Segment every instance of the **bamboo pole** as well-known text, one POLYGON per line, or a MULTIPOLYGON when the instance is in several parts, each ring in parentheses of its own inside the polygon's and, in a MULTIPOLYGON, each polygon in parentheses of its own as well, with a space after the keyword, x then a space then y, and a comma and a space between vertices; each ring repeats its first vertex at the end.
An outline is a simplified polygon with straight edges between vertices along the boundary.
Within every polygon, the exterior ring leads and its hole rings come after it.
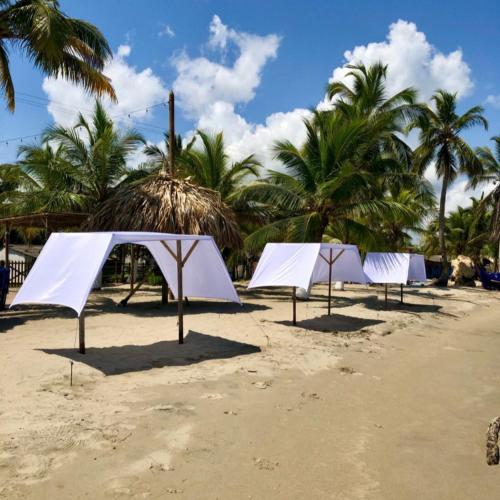
POLYGON ((78 319, 79 335, 79 352, 84 355, 86 351, 85 346, 85 318, 84 311, 82 311, 78 319))
POLYGON ((296 325, 296 287, 294 286, 292 290, 293 308, 293 325, 296 325))
POLYGON ((176 244, 177 246, 176 260, 177 268, 177 292, 178 314, 178 339, 180 345, 184 343, 183 312, 183 274, 182 269, 183 267, 182 250, 181 240, 177 240, 176 244))

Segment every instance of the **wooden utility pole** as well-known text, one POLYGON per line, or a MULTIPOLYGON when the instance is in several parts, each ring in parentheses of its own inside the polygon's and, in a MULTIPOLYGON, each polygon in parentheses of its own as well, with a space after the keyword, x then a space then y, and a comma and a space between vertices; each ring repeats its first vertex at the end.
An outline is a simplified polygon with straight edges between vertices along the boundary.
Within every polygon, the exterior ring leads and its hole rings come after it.
POLYGON ((169 159, 170 175, 174 178, 176 173, 175 164, 175 99, 173 91, 170 91, 169 98, 169 156, 168 154, 169 159))

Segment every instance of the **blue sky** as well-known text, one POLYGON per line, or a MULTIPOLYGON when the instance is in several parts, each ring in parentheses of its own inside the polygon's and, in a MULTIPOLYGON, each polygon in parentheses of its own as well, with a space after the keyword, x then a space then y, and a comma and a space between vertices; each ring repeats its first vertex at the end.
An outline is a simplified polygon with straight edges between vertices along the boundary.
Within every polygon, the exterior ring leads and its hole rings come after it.
MULTIPOLYGON (((492 135, 500 134, 500 66, 497 61, 500 38, 499 7, 496 1, 331 1, 260 0, 256 1, 162 0, 88 0, 81 2, 67 0, 60 3, 69 15, 84 18, 94 23, 103 31, 116 55, 111 71, 117 78, 121 106, 109 108, 112 115, 120 115, 161 102, 173 84, 179 98, 178 130, 185 134, 197 127, 224 130, 231 153, 235 158, 262 147, 261 157, 275 167, 267 149, 274 139, 287 135, 294 141, 301 141, 300 122, 309 108, 317 106, 323 99, 325 86, 335 70, 335 78, 344 78, 346 59, 370 61, 379 57, 392 68, 391 86, 414 84, 426 98, 437 84, 459 92, 461 110, 476 104, 484 105, 490 125, 490 131, 474 130, 466 135, 472 146, 484 145, 492 135)), ((52 81, 43 86, 43 77, 14 52, 11 65, 19 98, 15 115, 0 110, 0 161, 14 161, 19 140, 5 144, 5 139, 37 134, 55 120, 69 125, 77 108, 88 109, 93 101, 64 82, 52 81), (46 109, 52 101, 52 113, 46 109)), ((166 108, 158 107, 131 115, 122 125, 134 124, 151 141, 158 142, 167 120, 166 108)))

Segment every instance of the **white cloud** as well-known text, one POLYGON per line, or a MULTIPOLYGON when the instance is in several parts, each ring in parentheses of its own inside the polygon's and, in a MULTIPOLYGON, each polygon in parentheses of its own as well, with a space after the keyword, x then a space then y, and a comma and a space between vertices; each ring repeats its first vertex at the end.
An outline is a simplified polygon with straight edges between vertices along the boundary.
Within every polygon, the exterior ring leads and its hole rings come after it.
POLYGON ((246 103, 253 99, 256 88, 260 85, 262 69, 269 60, 275 58, 280 41, 279 37, 275 34, 260 36, 236 31, 225 26, 221 21, 218 16, 214 16, 210 26, 210 36, 208 44, 211 49, 225 51, 229 44, 233 44, 239 52, 232 66, 210 60, 206 57, 199 57, 191 58, 186 52, 182 52, 171 60, 178 74, 173 86, 182 108, 189 117, 197 119, 206 112, 207 108, 219 102, 223 102, 231 104, 246 103))
POLYGON ((456 92, 459 99, 470 94, 474 86, 470 76, 471 70, 462 57, 462 50, 458 49, 448 54, 444 54, 430 44, 423 32, 418 31, 417 26, 413 23, 401 20, 390 25, 386 41, 370 43, 366 45, 358 46, 343 53, 346 61, 342 67, 335 68, 329 81, 351 81, 346 75, 349 70, 346 65, 363 63, 366 67, 379 61, 388 65, 387 92, 390 95, 401 90, 406 87, 415 87, 419 92, 420 99, 427 101, 436 89, 442 89, 452 92, 456 92))
MULTIPOLYGON (((111 116, 115 116, 117 121, 129 122, 127 115, 132 111, 141 110, 133 115, 137 119, 146 119, 151 115, 145 110, 150 106, 167 99, 168 93, 161 80, 150 68, 140 70, 128 64, 127 59, 132 51, 130 45, 121 45, 113 56, 106 64, 104 72, 111 80, 118 99, 117 103, 111 102, 109 98, 103 98, 103 104, 111 116)), ((45 77, 42 87, 49 99, 48 111, 53 117, 54 121, 65 126, 70 126, 74 123, 80 111, 85 115, 89 116, 94 104, 95 97, 91 96, 80 86, 61 78, 51 78, 45 77)))
POLYGON ((158 34, 158 36, 162 37, 165 36, 171 38, 175 37, 175 33, 173 29, 168 24, 164 24, 158 34))
MULTIPOLYGON (((300 108, 284 113, 273 113, 261 124, 250 123, 237 111, 238 107, 251 101, 261 81, 262 72, 267 62, 276 57, 280 42, 279 37, 274 34, 263 36, 239 32, 225 25, 218 16, 214 16, 210 25, 208 48, 214 52, 213 56, 190 57, 186 52, 179 53, 172 61, 178 75, 174 83, 174 89, 185 114, 194 121, 196 127, 213 131, 223 130, 231 157, 239 159, 255 151, 268 167, 275 168, 279 165, 272 157, 271 146, 277 140, 286 138, 298 145, 306 138, 302 120, 309 115, 309 111, 300 108), (237 50, 233 63, 226 63, 226 59, 233 49, 237 50)), ((436 89, 441 88, 457 93, 459 98, 471 94, 473 87, 469 67, 463 59, 460 48, 446 55, 430 44, 424 33, 418 31, 414 23, 400 20, 390 26, 387 40, 356 47, 345 52, 345 63, 333 70, 331 80, 349 81, 345 74, 349 71, 347 65, 361 62, 367 65, 381 61, 389 66, 387 85, 388 95, 411 85, 419 90, 421 99, 428 99, 436 89)), ((412 134, 411 143, 416 142, 416 134, 412 134)), ((317 107, 325 106, 324 102, 317 107)))
POLYGON ((486 99, 486 103, 490 105, 496 109, 500 109, 500 94, 496 94, 498 95, 488 95, 486 99))

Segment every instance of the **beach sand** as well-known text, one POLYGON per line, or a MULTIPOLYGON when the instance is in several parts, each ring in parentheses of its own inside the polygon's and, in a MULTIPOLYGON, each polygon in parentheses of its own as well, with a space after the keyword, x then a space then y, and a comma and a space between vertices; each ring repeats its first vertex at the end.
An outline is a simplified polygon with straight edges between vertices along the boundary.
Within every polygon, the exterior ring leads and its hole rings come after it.
POLYGON ((485 465, 485 434, 489 421, 500 414, 500 294, 477 289, 407 289, 404 306, 398 305, 398 289, 392 291, 388 310, 384 308, 382 289, 347 285, 345 291, 334 291, 332 317, 326 317, 326 286, 315 287, 311 301, 298 303, 298 326, 292 326, 290 292, 284 289, 247 291, 239 287, 244 306, 192 300, 185 313, 186 344, 177 345, 176 303, 161 308, 159 289, 145 288, 123 309, 115 305, 126 293, 126 287, 92 293, 86 315, 87 355, 77 354, 77 323, 73 312, 54 308, 37 308, 0 314, 0 497, 36 499, 165 498, 206 499, 497 499, 500 486, 500 467, 485 465), (73 365, 73 387, 69 386, 71 361, 73 365))

